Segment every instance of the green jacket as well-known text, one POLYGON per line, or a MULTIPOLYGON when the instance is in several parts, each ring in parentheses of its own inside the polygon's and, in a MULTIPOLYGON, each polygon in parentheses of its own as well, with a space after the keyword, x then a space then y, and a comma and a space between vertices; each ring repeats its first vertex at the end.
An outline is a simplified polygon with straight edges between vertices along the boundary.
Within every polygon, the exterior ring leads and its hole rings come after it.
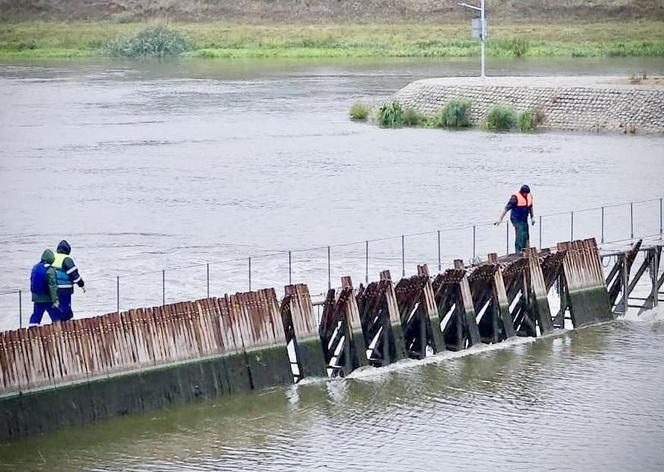
MULTIPOLYGON (((48 294, 45 294, 32 292, 32 302, 41 303, 54 303, 58 302, 57 289, 56 272, 54 268, 50 266, 46 270, 46 275, 48 286, 48 294)), ((42 256, 41 261, 51 265, 54 260, 54 254, 49 250, 45 250, 42 256)))

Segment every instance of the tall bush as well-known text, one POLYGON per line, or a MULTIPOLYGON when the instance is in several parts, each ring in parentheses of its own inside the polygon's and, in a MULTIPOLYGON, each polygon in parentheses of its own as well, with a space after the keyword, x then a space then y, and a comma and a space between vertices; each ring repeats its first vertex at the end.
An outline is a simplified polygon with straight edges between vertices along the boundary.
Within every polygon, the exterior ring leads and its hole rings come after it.
POLYGON ((108 55, 120 57, 162 57, 172 55, 177 55, 189 49, 189 43, 185 33, 171 28, 166 25, 153 25, 144 28, 132 34, 116 38, 106 43, 103 49, 108 55))
POLYGON ((516 113, 514 109, 508 106, 498 104, 491 107, 486 114, 483 127, 488 130, 508 130, 513 128, 516 123, 516 113))
POLYGON ((456 127, 454 128, 468 127, 471 125, 470 118, 470 112, 472 104, 471 100, 465 97, 459 97, 451 99, 444 107, 442 107, 436 115, 435 124, 440 127, 456 127))
POLYGON ((399 102, 395 101, 383 104, 380 108, 378 114, 378 124, 382 127, 399 127, 404 125, 404 111, 399 102))
POLYGON ((518 126, 519 130, 523 132, 532 131, 536 128, 535 115, 530 111, 524 111, 518 115, 518 126))

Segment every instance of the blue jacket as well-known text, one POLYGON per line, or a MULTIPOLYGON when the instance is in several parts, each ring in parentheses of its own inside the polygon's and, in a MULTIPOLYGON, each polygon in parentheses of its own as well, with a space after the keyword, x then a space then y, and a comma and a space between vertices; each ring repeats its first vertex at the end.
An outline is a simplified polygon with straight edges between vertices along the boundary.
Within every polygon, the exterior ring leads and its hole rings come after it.
POLYGON ((52 251, 47 250, 43 253, 41 261, 33 266, 30 279, 31 287, 32 301, 36 303, 53 303, 57 302, 57 287, 55 270, 51 267, 54 257, 52 251))

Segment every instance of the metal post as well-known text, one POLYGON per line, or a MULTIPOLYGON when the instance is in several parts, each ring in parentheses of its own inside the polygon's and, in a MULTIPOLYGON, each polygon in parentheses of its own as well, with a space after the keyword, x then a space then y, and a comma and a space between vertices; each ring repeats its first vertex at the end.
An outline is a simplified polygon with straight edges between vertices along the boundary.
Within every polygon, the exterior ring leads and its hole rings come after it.
POLYGON ((573 241, 574 239, 574 213, 572 210, 571 214, 570 227, 570 241, 573 241))
POLYGON ((165 270, 162 270, 162 306, 165 306, 165 270))
POLYGON ((368 284, 369 267, 369 240, 365 241, 365 283, 368 284))
POLYGON ((629 280, 629 276, 627 260, 627 253, 623 253, 622 256, 623 261, 622 272, 622 283, 623 301, 622 299, 623 307, 623 314, 626 314, 628 309, 628 300, 629 280))
POLYGON ((604 235, 605 221, 605 208, 603 207, 601 207, 601 243, 604 244, 605 239, 604 235))
POLYGON ((660 239, 662 239, 663 233, 663 200, 661 197, 659 201, 660 205, 660 239))
POLYGON ((288 269, 289 281, 289 285, 293 284, 292 283, 292 255, 290 250, 288 253, 288 269))
POLYGON ((403 234, 401 238, 402 254, 402 276, 405 277, 405 237, 403 234))
POLYGON ((120 311, 120 278, 118 275, 116 278, 116 301, 117 313, 121 312, 120 311))
POLYGON ((481 19, 482 27, 481 50, 481 78, 485 78, 486 74, 485 73, 485 39, 486 35, 485 18, 485 4, 484 0, 481 0, 481 19))
POLYGON ((634 237, 634 229, 633 210, 633 203, 634 202, 630 203, 630 239, 633 239, 634 237))
POLYGON ((485 1, 481 0, 480 7, 468 4, 464 2, 462 3, 459 2, 458 5, 467 8, 480 12, 481 26, 481 78, 485 78, 485 39, 486 35, 485 18, 485 1))
POLYGON ((248 285, 249 291, 251 291, 252 281, 252 261, 250 256, 248 259, 248 285))
POLYGON ((653 306, 655 309, 658 305, 658 273, 660 262, 660 254, 657 249, 653 249, 652 267, 651 272, 652 283, 653 283, 651 296, 653 297, 653 306))
POLYGON ((20 289, 18 292, 19 298, 18 296, 19 304, 19 327, 22 328, 22 292, 20 289))
POLYGON ((211 297, 210 296, 210 267, 209 263, 207 264, 206 265, 206 285, 207 291, 206 289, 207 298, 211 297))
POLYGON ((438 271, 441 272, 442 272, 441 254, 441 234, 440 230, 437 231, 438 247, 438 271))
POLYGON ((473 249, 472 256, 474 262, 476 255, 476 227, 477 226, 473 225, 473 249))
POLYGON ((327 248, 327 255, 328 275, 328 290, 332 289, 331 288, 331 250, 329 245, 327 248))
POLYGON ((542 245, 542 217, 540 214, 539 219, 539 244, 540 250, 543 246, 542 245))

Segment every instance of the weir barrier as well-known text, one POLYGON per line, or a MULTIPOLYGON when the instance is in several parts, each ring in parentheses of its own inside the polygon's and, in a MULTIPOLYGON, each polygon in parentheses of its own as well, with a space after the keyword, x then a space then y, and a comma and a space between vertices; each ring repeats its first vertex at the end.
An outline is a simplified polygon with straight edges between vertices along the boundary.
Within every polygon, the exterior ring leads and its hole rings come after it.
POLYGON ((405 358, 418 359, 447 350, 458 351, 480 343, 497 343, 515 336, 542 336, 564 326, 567 318, 575 328, 616 318, 630 307, 630 295, 646 271, 650 276, 649 293, 638 306, 641 311, 658 305, 664 278, 659 272, 663 240, 647 244, 640 241, 624 251, 600 251, 594 239, 559 243, 554 247, 540 250, 533 248, 501 257, 490 253, 485 261, 466 266, 460 259, 452 267, 432 277, 426 264, 418 266, 416 275, 394 282, 389 271, 382 272, 378 281, 354 288, 350 277, 342 277, 341 287, 329 289, 318 322, 307 284, 287 285, 280 301, 274 288, 107 314, 101 316, 0 333, 0 440, 6 441, 70 425, 156 408, 179 401, 294 383, 308 377, 342 377, 363 366, 381 367, 405 358), (561 307, 553 314, 549 299, 556 295, 561 307), (609 261, 607 277, 603 271, 603 260, 609 261))

